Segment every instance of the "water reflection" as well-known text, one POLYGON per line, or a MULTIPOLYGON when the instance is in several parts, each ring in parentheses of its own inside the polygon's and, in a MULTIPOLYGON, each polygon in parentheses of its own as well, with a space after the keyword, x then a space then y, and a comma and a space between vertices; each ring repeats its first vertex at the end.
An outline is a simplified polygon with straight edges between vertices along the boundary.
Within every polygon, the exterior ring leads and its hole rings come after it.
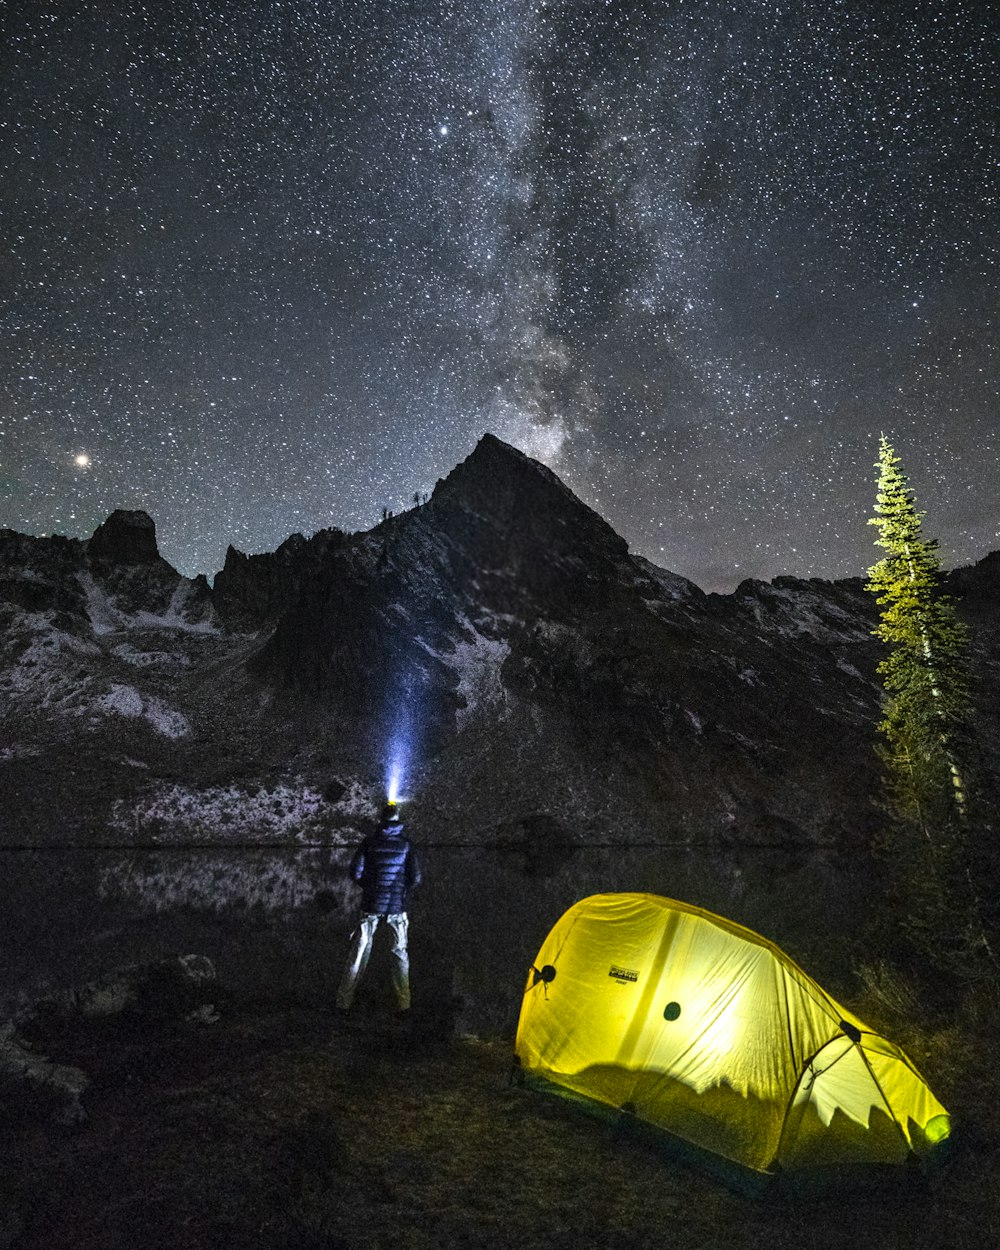
MULTIPOLYGON (((3 864, 8 883, 7 948, 0 979, 0 1012, 8 1014, 14 1003, 106 973, 114 967, 180 952, 204 953, 216 961, 223 980, 243 996, 322 1004, 330 1001, 355 915, 356 891, 346 877, 351 847, 190 849, 179 847, 137 851, 115 849, 5 853, 3 864)), ((512 1033, 527 971, 551 926, 567 907, 590 893, 641 890, 684 900, 730 917, 776 941, 822 983, 833 986, 849 972, 852 933, 858 931, 867 905, 866 884, 851 875, 852 862, 823 853, 793 857, 783 851, 698 851, 675 847, 553 847, 520 844, 504 848, 423 846, 424 882, 411 907, 411 956, 415 1001, 453 1004, 459 1027, 469 1032, 512 1033)), ((389 998, 387 971, 377 950, 364 992, 375 1009, 389 998)))

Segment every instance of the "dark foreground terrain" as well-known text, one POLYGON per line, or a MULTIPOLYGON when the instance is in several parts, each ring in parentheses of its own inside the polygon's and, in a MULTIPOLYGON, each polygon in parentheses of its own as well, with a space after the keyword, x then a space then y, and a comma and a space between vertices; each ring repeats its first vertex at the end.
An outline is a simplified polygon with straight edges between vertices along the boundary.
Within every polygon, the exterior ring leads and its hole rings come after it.
POLYGON ((28 1250, 198 1250, 227 1247, 291 1250, 470 1247, 649 1247, 698 1248, 951 1247, 977 1249, 1000 1244, 999 1117, 991 1095, 997 1048, 986 1022, 934 1026, 921 1034, 897 1035, 959 1122, 958 1144, 949 1165, 928 1184, 901 1192, 796 1201, 744 1197, 611 1124, 590 1118, 570 1105, 510 1085, 511 1046, 505 1041, 447 1037, 442 1021, 419 1016, 405 1028, 372 1006, 344 1026, 318 1010, 230 1008, 216 1024, 178 1023, 140 1029, 120 1019, 77 1023, 34 1040, 61 1062, 78 1065, 93 1078, 84 1100, 89 1118, 75 1130, 28 1122, 3 1131, 0 1246, 28 1250))

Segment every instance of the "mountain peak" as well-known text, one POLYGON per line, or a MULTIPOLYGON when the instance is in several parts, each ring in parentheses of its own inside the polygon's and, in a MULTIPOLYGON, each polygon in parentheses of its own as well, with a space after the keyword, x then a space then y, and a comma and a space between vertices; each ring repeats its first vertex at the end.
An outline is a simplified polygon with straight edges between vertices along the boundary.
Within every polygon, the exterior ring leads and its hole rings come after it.
POLYGON ((155 563, 161 559, 157 546, 154 521, 147 512, 140 510, 132 511, 117 509, 95 531, 88 543, 88 554, 92 558, 130 565, 155 563))
POLYGON ((498 473, 505 477, 523 475, 541 480, 575 498, 572 493, 551 469, 510 444, 487 432, 482 435, 472 453, 452 471, 440 486, 450 483, 455 479, 463 483, 470 477, 477 478, 498 473))
POLYGON ((432 503, 435 512, 451 512, 456 506, 466 513, 473 513, 501 528, 512 538, 529 536, 561 546, 570 531, 575 536, 571 544, 594 544, 607 555, 617 559, 627 555, 627 544, 602 517, 586 504, 548 467, 490 433, 482 436, 472 453, 436 486, 432 503))

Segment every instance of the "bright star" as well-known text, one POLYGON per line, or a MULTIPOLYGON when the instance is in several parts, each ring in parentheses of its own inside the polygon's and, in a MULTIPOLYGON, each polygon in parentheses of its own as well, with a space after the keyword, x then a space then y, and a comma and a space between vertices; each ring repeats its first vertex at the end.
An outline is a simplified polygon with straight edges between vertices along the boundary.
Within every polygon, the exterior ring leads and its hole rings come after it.
POLYGON ((89 455, 81 452, 74 456, 74 464, 80 468, 85 468, 89 467, 91 463, 91 459, 89 455))

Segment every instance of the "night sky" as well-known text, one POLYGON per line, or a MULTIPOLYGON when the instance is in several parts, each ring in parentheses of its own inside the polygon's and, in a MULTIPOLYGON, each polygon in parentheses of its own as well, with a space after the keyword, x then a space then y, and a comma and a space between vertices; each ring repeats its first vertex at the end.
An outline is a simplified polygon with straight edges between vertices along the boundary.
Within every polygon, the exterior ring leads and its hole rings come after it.
POLYGON ((88 536, 114 507, 144 508, 155 517, 161 551, 183 573, 216 572, 229 542, 246 551, 272 550, 293 531, 366 528, 431 489, 489 430, 547 463, 643 555, 714 590, 748 577, 857 575, 876 557, 870 526, 879 431, 893 439, 948 564, 969 562, 1000 546, 997 498, 1000 6, 959 0, 672 0, 661 2, 482 0, 149 0, 0 0, 0 523, 25 532, 88 536))

